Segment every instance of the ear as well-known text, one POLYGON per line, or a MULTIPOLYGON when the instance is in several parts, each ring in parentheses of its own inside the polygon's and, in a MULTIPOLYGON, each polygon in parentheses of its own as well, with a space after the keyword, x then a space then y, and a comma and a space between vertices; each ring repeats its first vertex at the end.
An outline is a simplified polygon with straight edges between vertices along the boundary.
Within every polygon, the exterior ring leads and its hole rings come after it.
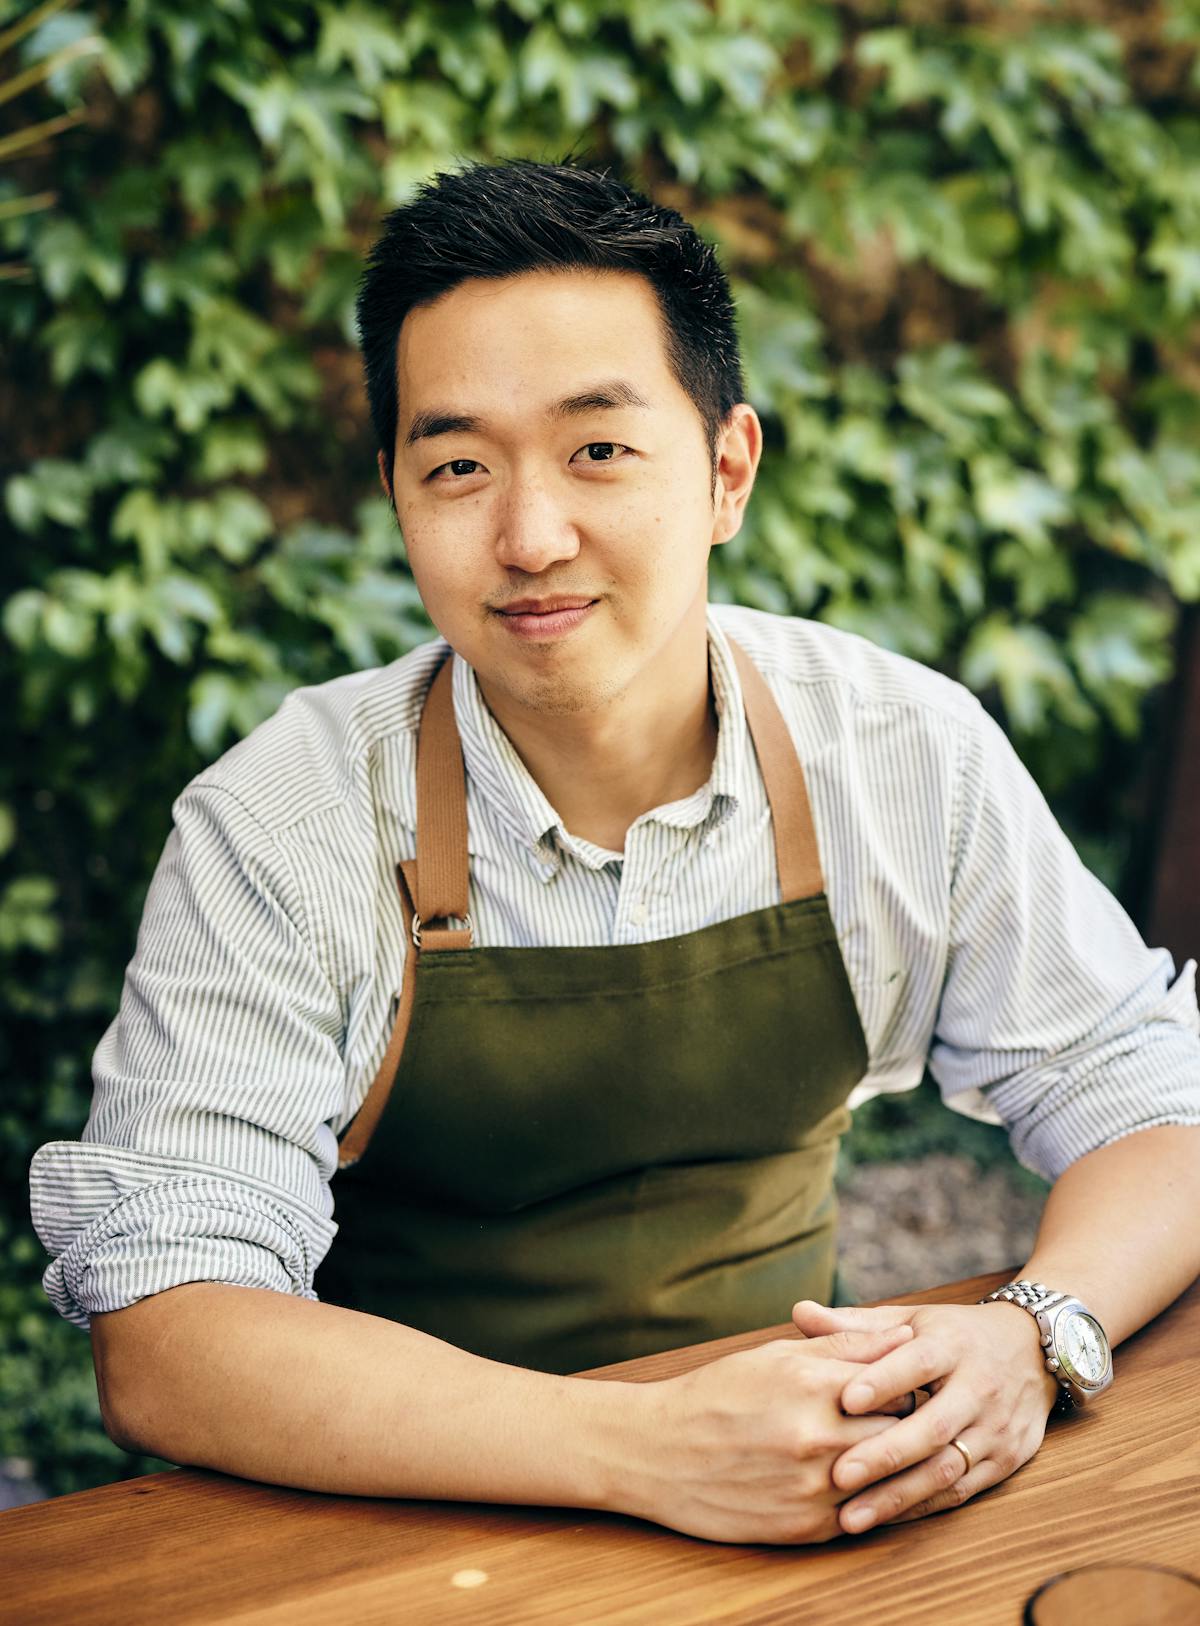
POLYGON ((745 507, 753 487, 763 443, 761 423, 754 409, 747 403, 738 403, 732 409, 721 431, 718 447, 712 542, 714 546, 729 540, 740 531, 745 507))
POLYGON ((386 461, 382 449, 377 452, 377 463, 381 485, 390 503, 394 506, 394 496, 388 476, 386 461))

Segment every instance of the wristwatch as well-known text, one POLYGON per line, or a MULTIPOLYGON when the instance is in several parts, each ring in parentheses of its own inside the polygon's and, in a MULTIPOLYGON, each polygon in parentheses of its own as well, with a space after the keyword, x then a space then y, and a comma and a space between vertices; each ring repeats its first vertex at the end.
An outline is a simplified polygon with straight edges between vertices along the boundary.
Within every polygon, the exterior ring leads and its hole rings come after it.
POLYGON ((1114 1381, 1111 1350, 1105 1332, 1096 1317, 1077 1299, 1025 1279, 1007 1283, 978 1302, 1008 1301, 1028 1311, 1038 1324, 1046 1366, 1061 1386, 1053 1410, 1058 1413, 1086 1404, 1114 1381))

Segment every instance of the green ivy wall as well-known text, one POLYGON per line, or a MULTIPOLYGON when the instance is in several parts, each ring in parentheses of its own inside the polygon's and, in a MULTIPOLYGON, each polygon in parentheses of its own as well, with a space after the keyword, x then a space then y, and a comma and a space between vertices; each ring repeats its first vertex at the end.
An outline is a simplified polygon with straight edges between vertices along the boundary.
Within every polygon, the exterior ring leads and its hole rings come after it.
MULTIPOLYGON (((1180 603, 1200 597, 1200 10, 1193 4, 804 4, 797 0, 423 0, 402 6, 279 0, 129 0, 51 15, 4 64, 12 73, 93 32, 104 44, 4 107, 0 133, 82 105, 83 123, 0 167, 0 260, 28 269, 0 280, 0 472, 6 535, 0 557, 0 982, 7 1014, 0 1046, 1 1454, 29 1459, 45 1488, 61 1492, 151 1465, 116 1451, 100 1431, 86 1338, 51 1315, 38 1284, 45 1258, 28 1225, 26 1170, 38 1143, 77 1136, 89 1103, 88 1056, 113 1012, 173 796, 199 768, 268 714, 292 686, 393 659, 429 633, 375 471, 351 318, 360 261, 381 216, 427 174, 466 155, 556 157, 569 150, 612 161, 719 242, 739 298, 751 398, 767 425, 767 453, 744 532, 714 559, 712 595, 826 620, 954 674, 999 715, 1086 859, 1119 891, 1143 809, 1180 603), (4 201, 54 186, 54 208, 4 219, 4 201)), ((25 9, 0 3, 0 29, 25 9)))

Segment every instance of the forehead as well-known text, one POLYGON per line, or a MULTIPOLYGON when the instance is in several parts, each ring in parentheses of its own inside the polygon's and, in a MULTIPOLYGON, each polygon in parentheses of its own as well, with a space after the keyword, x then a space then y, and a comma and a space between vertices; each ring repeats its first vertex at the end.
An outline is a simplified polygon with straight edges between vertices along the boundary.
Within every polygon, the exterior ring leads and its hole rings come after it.
POLYGON ((647 279, 633 272, 529 271, 503 279, 469 279, 406 316, 396 349, 400 431, 404 431, 415 413, 437 407, 479 415, 529 413, 569 394, 584 379, 618 376, 631 380, 654 406, 688 404, 668 367, 664 324, 655 292, 647 279))

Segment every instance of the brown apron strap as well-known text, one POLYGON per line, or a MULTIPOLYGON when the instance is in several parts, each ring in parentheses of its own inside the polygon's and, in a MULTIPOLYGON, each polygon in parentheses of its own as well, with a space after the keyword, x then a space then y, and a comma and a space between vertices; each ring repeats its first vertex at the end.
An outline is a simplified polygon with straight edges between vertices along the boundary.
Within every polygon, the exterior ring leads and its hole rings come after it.
POLYGON ((360 1109, 339 1143, 338 1168, 348 1167, 362 1157, 389 1098, 400 1063, 415 1000, 415 983, 421 952, 470 948, 473 933, 468 912, 469 874, 465 769, 453 707, 452 654, 448 654, 427 692, 419 728, 417 754, 417 858, 397 864, 397 883, 409 947, 405 960, 396 1017, 385 1053, 360 1109), (465 929, 425 923, 443 921, 449 916, 465 920, 465 929))
MULTIPOLYGON (((398 1070, 413 1007, 420 952, 470 948, 472 937, 467 908, 469 875, 465 771, 453 706, 452 655, 440 668, 427 695, 418 736, 417 775, 417 859, 397 865, 397 881, 407 930, 414 941, 406 957, 397 1015, 385 1054, 363 1104, 340 1143, 339 1169, 361 1158, 384 1109, 398 1070), (449 917, 468 920, 466 929, 424 925, 449 917)), ((788 728, 763 676, 732 638, 730 644, 742 686, 745 712, 771 809, 782 901, 787 902, 820 894, 825 887, 803 770, 788 728)))
MULTIPOLYGON (((452 655, 447 656, 426 697, 418 738, 416 844, 417 883, 414 893, 417 912, 421 922, 467 915, 469 881, 465 768, 453 707, 452 655)), ((422 946, 435 947, 431 936, 422 939, 422 946)), ((451 947, 459 945, 448 943, 437 946, 451 947)), ((446 935, 463 936, 461 932, 446 935)))
MULTIPOLYGON (((367 1147, 384 1109, 399 1067, 414 1004, 416 970, 420 952, 413 946, 406 955, 396 1018, 386 1051, 362 1105, 339 1144, 338 1168, 345 1168, 357 1162, 367 1147)), ((397 885, 403 912, 406 933, 411 934, 414 917, 415 862, 400 861, 396 868, 397 885)))
POLYGON ((781 711, 760 671, 733 639, 729 640, 741 682, 746 716, 771 809, 778 872, 783 903, 814 896, 825 890, 818 846, 802 764, 781 711))

